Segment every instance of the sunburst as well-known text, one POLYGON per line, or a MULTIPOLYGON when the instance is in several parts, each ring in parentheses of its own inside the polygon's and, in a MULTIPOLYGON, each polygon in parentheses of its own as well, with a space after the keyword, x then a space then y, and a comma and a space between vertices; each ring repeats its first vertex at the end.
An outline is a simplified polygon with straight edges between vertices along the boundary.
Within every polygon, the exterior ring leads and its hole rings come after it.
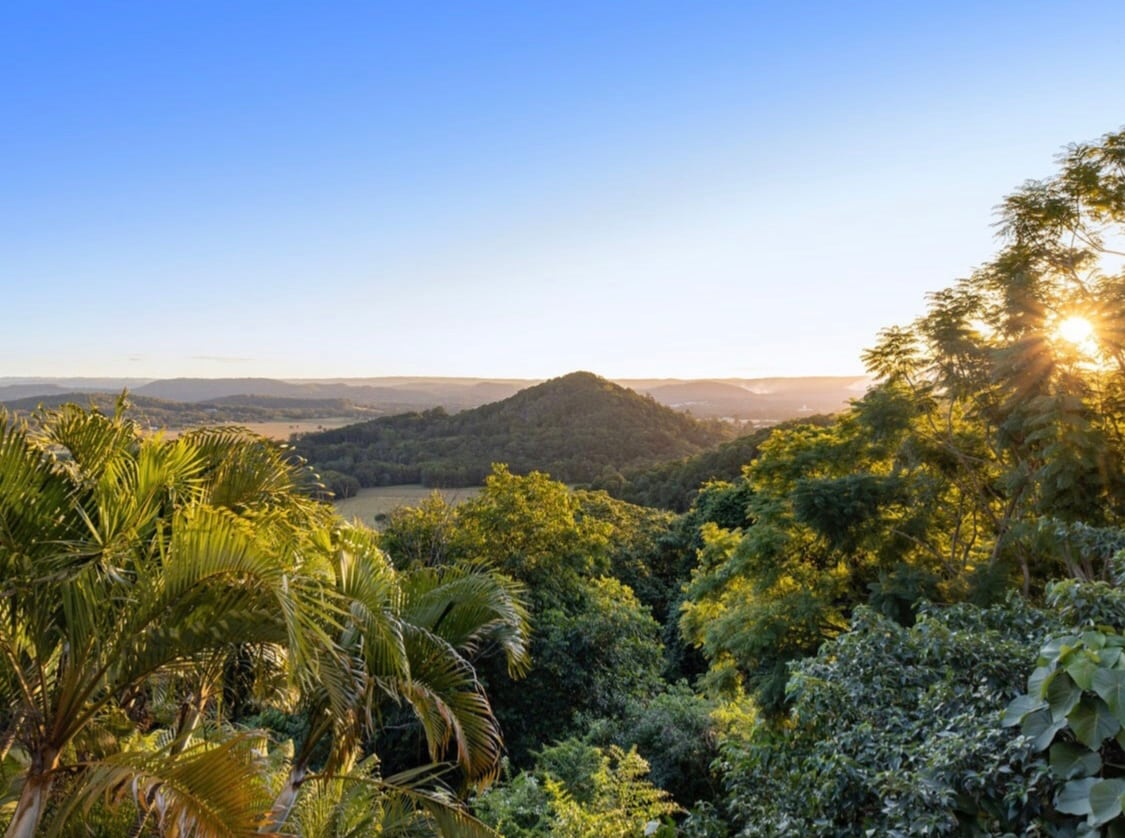
POLYGON ((1059 321, 1054 329, 1056 337, 1060 340, 1070 344, 1083 355, 1094 358, 1098 353, 1098 346, 1096 330, 1090 320, 1080 315, 1070 315, 1059 321))

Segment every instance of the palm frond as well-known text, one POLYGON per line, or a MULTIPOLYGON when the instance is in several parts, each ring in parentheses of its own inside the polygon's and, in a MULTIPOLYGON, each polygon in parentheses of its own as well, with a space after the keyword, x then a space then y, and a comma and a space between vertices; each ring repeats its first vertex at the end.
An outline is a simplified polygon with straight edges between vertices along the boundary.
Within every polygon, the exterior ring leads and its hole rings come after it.
POLYGON ((454 758, 470 782, 485 782, 494 777, 498 769, 502 745, 498 724, 472 666, 441 638, 421 628, 406 624, 403 631, 411 663, 411 680, 399 687, 400 693, 410 705, 422 726, 433 761, 442 761, 448 748, 454 749, 454 758))
POLYGON ((228 838, 258 836, 270 803, 270 796, 260 770, 263 757, 257 750, 259 737, 241 734, 217 745, 202 744, 175 755, 125 751, 85 765, 80 786, 68 799, 46 831, 46 835, 57 835, 65 823, 79 812, 87 813, 98 800, 122 802, 127 798, 142 812, 151 809, 164 835, 169 837, 194 835, 200 838, 228 838))
POLYGON ((476 655, 487 644, 495 644, 505 656, 509 671, 513 676, 525 674, 530 665, 528 650, 529 618, 525 603, 526 589, 519 583, 482 565, 436 567, 411 569, 402 575, 403 603, 402 618, 440 636, 464 655, 476 655))

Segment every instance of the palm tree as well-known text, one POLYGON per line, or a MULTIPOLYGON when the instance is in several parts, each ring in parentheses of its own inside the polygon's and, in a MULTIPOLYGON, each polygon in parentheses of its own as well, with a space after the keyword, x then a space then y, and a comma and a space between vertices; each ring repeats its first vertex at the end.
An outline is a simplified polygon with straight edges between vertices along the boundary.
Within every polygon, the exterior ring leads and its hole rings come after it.
POLYGON ((333 742, 327 772, 347 773, 362 753, 363 732, 371 730, 378 696, 403 698, 419 710, 436 757, 452 741, 466 773, 478 778, 497 754, 498 733, 485 697, 462 653, 494 636, 518 666, 526 626, 513 593, 500 586, 491 610, 462 602, 450 611, 486 615, 452 644, 430 626, 403 619, 406 598, 394 572, 365 532, 345 525, 305 489, 310 476, 275 446, 236 429, 211 429, 172 440, 142 435, 120 405, 112 417, 70 406, 39 415, 31 424, 0 415, 0 708, 0 761, 21 766, 9 802, 8 836, 32 836, 51 807, 54 825, 106 795, 132 797, 138 812, 137 835, 152 814, 163 834, 247 835, 279 829, 309 769, 308 754, 295 754, 281 796, 269 793, 262 735, 235 729, 223 708, 224 686, 235 660, 248 665, 255 686, 273 686, 261 700, 308 710, 316 738, 333 742))

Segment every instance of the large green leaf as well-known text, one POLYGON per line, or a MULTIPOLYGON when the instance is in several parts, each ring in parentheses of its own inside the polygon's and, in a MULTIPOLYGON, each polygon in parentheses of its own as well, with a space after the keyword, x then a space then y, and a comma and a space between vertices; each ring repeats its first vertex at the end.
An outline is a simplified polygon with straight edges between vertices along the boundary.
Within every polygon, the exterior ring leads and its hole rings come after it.
POLYGON ((1055 670, 1053 666, 1040 666, 1035 669, 1029 677, 1028 682, 1028 694, 1040 698, 1044 697, 1046 684, 1048 680, 1055 670))
POLYGON ((1081 638, 1083 645, 1090 649, 1102 649, 1106 644, 1107 639, 1104 633, 1097 631, 1088 631, 1083 634, 1081 638))
POLYGON ((1030 713, 1023 719, 1021 728, 1024 735, 1033 739, 1033 748, 1037 751, 1045 750, 1051 743, 1057 733, 1065 728, 1067 724, 1067 718, 1054 720, 1049 709, 1044 707, 1030 713))
POLYGON ((1066 672, 1058 671, 1050 681, 1047 687, 1045 696, 1053 718, 1056 720, 1065 718, 1080 700, 1082 696, 1082 691, 1075 683, 1066 672))
POLYGON ((1055 809, 1062 813, 1082 816, 1091 814, 1092 810, 1090 802, 1090 791, 1094 784, 1100 781, 1096 778, 1092 777, 1069 781, 1058 794, 1054 804, 1055 809))
POLYGON ((1125 671, 1100 669, 1093 677, 1092 688, 1104 701, 1119 722, 1125 723, 1125 671))
POLYGON ((1077 739, 1091 749, 1097 750, 1105 739, 1113 736, 1121 727, 1121 723, 1111 712, 1105 702, 1098 698, 1085 695, 1067 718, 1077 739))
POLYGON ((1030 694, 1023 694, 1012 700, 1006 708, 1002 716, 1002 726, 1009 727, 1020 724, 1029 713, 1047 706, 1042 699, 1030 694))
POLYGON ((1121 815, 1123 799, 1125 795, 1125 780, 1119 779, 1105 779, 1097 782, 1090 788, 1089 798, 1093 826, 1102 826, 1121 815))
POLYGON ((1097 773, 1102 768, 1102 760, 1098 752, 1074 743, 1064 742, 1056 742, 1050 746, 1049 762, 1053 773, 1061 779, 1067 780, 1091 776, 1097 773))
POLYGON ((1124 649, 1118 646, 1107 646, 1107 647, 1097 651, 1099 661, 1102 667, 1108 669, 1117 667, 1120 663, 1124 649))
POLYGON ((1066 667, 1065 671, 1082 690, 1091 690, 1094 676, 1100 669, 1099 663, 1089 652, 1072 659, 1066 667))

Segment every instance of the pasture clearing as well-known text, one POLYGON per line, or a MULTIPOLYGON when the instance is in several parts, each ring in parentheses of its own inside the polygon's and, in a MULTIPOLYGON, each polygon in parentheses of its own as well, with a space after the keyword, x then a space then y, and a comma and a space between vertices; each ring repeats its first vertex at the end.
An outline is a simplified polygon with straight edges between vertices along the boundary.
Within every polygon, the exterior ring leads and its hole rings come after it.
POLYGON ((468 500, 475 496, 481 491, 481 487, 469 487, 445 489, 437 489, 417 484, 400 485, 360 489, 356 496, 333 502, 337 510, 346 519, 358 518, 367 525, 375 525, 377 516, 388 514, 395 509, 402 506, 417 506, 435 491, 439 491, 448 503, 455 505, 468 500))

